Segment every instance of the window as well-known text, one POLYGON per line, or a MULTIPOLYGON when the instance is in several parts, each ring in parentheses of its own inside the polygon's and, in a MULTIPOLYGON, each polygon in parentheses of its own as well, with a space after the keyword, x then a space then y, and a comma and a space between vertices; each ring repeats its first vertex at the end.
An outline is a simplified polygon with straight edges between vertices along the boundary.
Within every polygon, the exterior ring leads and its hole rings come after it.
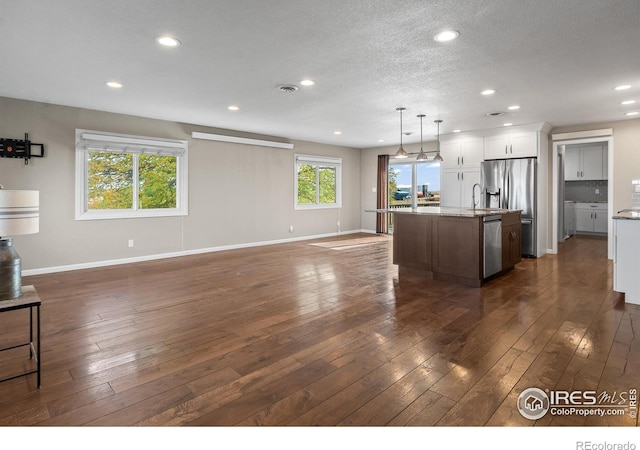
MULTIPOLYGON (((440 206, 440 163, 432 161, 408 161, 404 159, 390 159, 388 170, 388 201, 389 209, 440 206)), ((391 234, 393 228, 393 214, 387 214, 388 223, 387 228, 391 234)))
POLYGON ((304 209, 337 208, 341 207, 341 166, 342 162, 340 158, 319 157, 300 155, 295 155, 295 209, 304 209))
POLYGON ((187 215, 187 141, 172 140, 113 134, 83 130, 76 130, 76 220, 187 215))

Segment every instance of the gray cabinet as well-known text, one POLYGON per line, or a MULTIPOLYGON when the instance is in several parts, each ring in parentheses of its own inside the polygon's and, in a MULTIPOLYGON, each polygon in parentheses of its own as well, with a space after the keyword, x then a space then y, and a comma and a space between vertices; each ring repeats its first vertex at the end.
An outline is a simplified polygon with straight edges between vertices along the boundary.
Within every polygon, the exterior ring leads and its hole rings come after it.
POLYGON ((593 144, 587 144, 576 146, 568 146, 565 150, 565 181, 578 181, 601 180, 606 180, 608 172, 608 152, 606 148, 606 144, 598 143, 593 144))
POLYGON ((608 207, 606 203, 576 203, 575 216, 575 228, 577 233, 591 233, 606 234, 608 231, 608 207))

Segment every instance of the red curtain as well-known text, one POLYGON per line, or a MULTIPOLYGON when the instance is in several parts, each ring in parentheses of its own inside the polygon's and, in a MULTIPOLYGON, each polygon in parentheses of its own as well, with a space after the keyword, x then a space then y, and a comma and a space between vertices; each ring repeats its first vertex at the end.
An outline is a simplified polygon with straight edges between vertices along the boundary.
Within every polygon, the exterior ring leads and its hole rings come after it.
MULTIPOLYGON (((388 173, 389 155, 378 155, 377 182, 377 196, 376 209, 388 209, 388 173)), ((388 222, 386 213, 376 213, 376 233, 388 234, 388 222)))

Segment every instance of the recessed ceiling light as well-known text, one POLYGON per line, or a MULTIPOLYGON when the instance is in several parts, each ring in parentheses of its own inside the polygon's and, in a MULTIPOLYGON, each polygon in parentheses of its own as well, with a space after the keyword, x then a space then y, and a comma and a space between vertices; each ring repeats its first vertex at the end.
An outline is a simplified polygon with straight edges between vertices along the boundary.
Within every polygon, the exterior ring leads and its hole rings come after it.
POLYGON ((618 91, 622 90, 626 90, 632 87, 629 85, 620 85, 613 88, 613 89, 618 91))
POLYGON ((161 45, 167 47, 176 47, 180 45, 180 41, 172 36, 164 35, 165 36, 160 36, 156 38, 156 41, 161 45))
POLYGON ((434 36, 434 40, 438 42, 446 42, 454 40, 458 38, 460 34, 458 31, 452 30, 445 30, 440 32, 434 36))
POLYGON ((122 88, 123 85, 121 83, 114 81, 110 81, 106 83, 107 86, 112 88, 119 89, 117 88, 122 88))
POLYGON ((303 86, 312 86, 316 83, 313 80, 309 79, 305 79, 299 82, 303 86))
POLYGON ((239 107, 234 105, 230 105, 229 107, 228 105, 228 110, 233 111, 238 111, 240 108, 239 107))
POLYGON ((636 103, 636 100, 626 100, 619 103, 622 105, 628 105, 636 103))
POLYGON ((383 143, 381 142, 385 142, 384 139, 379 139, 378 142, 383 143))
POLYGON ((334 135, 341 135, 342 133, 341 131, 337 130, 335 132, 334 130, 334 135))
POLYGON ((458 133, 462 131, 461 129, 454 129, 453 131, 454 133, 458 133))
POLYGON ((504 123, 503 126, 508 127, 513 125, 512 123, 508 122, 509 123, 504 123))
POLYGON ((507 108, 510 110, 516 110, 520 109, 520 106, 518 105, 512 105, 507 108))
POLYGON ((631 111, 633 112, 629 112, 625 113, 625 115, 630 116, 634 116, 640 114, 638 111, 631 111))
POLYGON ((490 95, 495 94, 496 90, 492 89, 486 89, 481 92, 482 95, 486 96, 490 95))

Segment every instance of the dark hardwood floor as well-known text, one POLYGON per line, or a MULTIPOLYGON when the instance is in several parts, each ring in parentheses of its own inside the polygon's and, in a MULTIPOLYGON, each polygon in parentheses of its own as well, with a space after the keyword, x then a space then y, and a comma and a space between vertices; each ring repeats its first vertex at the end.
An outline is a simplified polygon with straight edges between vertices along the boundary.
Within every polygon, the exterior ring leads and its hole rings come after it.
MULTIPOLYGON (((628 416, 550 416, 534 421, 523 418, 515 407, 519 394, 527 388, 620 392, 640 387, 640 343, 635 336, 640 307, 624 303, 624 296, 612 291, 612 262, 607 260, 606 239, 575 236, 560 246, 559 254, 524 260, 512 271, 479 289, 413 278, 398 279, 397 268, 391 264, 391 237, 361 234, 24 278, 23 285, 34 284, 42 300, 42 389, 36 389, 34 375, 0 383, 0 425, 80 426, 271 425, 357 425, 426 426, 637 425, 637 419, 628 416)), ((27 316, 25 310, 0 314, 0 345, 25 338, 27 316)), ((0 353, 0 375, 28 365, 23 350, 0 353)))

